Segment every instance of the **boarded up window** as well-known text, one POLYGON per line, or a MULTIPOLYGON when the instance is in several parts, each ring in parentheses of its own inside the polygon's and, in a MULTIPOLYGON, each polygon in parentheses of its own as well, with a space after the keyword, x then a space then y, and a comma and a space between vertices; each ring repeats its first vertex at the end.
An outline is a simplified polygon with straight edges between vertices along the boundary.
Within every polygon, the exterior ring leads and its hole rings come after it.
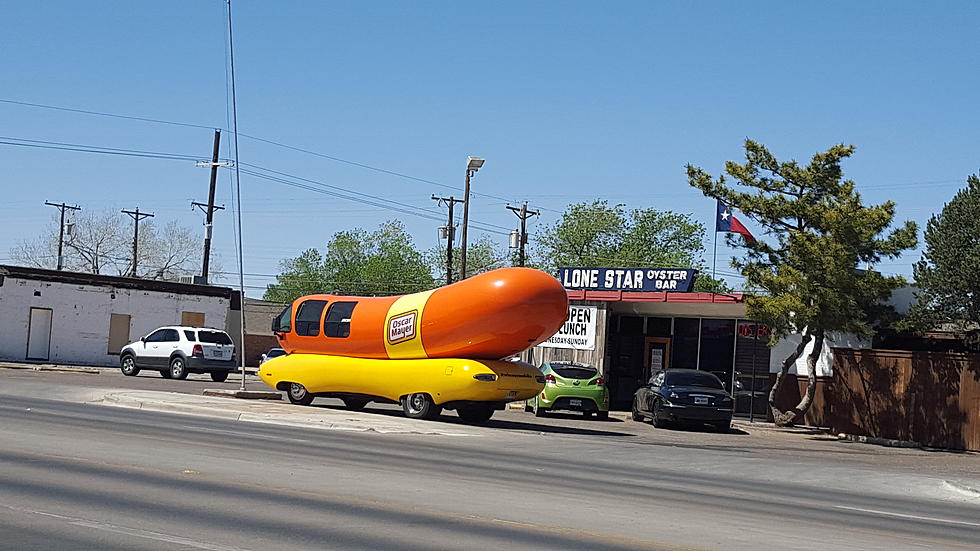
POLYGON ((107 353, 115 355, 119 354, 121 350, 130 340, 130 328, 131 316, 127 314, 119 314, 111 313, 110 317, 108 347, 107 353))
POLYGON ((197 312, 188 312, 182 312, 181 325, 185 326, 204 327, 205 321, 205 314, 197 312))

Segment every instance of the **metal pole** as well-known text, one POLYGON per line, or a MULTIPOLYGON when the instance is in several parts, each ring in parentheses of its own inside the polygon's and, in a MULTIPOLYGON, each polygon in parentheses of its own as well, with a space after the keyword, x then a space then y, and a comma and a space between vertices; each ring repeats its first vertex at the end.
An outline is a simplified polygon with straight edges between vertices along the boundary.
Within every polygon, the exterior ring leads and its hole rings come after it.
POLYGON ((448 202, 448 216, 447 239, 447 262, 446 285, 450 285, 452 282, 452 256, 454 241, 454 219, 453 217, 455 200, 451 195, 448 202))
POLYGON ((470 182, 473 171, 467 167, 465 179, 464 204, 461 243, 460 276, 459 280, 461 281, 466 278, 467 231, 468 225, 469 195, 470 197, 470 182))
POLYGON ((238 137, 237 124, 237 108, 234 67, 232 12, 231 0, 227 0, 228 30, 230 70, 233 128, 235 163, 235 181, 237 212, 237 234, 240 300, 241 350, 240 358, 241 380, 240 390, 245 392, 245 356, 246 352, 245 343, 245 295, 243 267, 243 248, 240 181, 238 137))
POLYGON ((750 423, 754 421, 754 398, 756 382, 756 357, 758 341, 759 327, 758 323, 754 323, 754 335, 752 357, 752 375, 750 393, 750 423))
POLYGON ((131 277, 137 277, 138 251, 138 235, 139 221, 143 218, 153 217, 155 214, 145 213, 141 213, 137 207, 134 211, 123 210, 122 212, 134 219, 133 257, 131 277))
POLYGON ((531 216, 536 216, 540 215, 540 211, 529 211, 527 207, 527 202, 525 201, 520 209, 508 205, 507 208, 512 211, 520 218, 519 253, 519 266, 525 266, 526 260, 525 246, 527 241, 526 220, 531 216))

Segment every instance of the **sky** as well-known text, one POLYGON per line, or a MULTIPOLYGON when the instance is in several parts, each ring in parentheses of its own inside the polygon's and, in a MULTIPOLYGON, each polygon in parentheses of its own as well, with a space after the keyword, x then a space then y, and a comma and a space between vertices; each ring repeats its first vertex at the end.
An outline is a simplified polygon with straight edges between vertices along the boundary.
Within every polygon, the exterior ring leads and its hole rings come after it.
MULTIPOLYGON (((980 32, 980 2, 776 2, 376 1, 341 2, 233 0, 232 15, 245 284, 248 296, 260 296, 285 259, 324 245, 334 233, 354 228, 375 229, 385 220, 403 220, 421 250, 440 246, 437 229, 447 213, 430 196, 462 196, 467 155, 487 159, 472 181, 470 243, 487 234, 504 250, 518 219, 506 206, 527 203, 542 214, 528 221, 531 237, 558 219, 568 204, 595 200, 686 213, 706 225, 705 263, 712 266, 715 204, 686 183, 688 162, 718 176, 727 160, 742 161, 746 137, 765 144, 779 159, 803 161, 837 143, 855 144, 857 151, 842 167, 869 204, 896 201, 896 225, 911 219, 924 226, 980 167, 980 32)), ((222 158, 232 158, 226 2, 222 0, 173 0, 162 2, 49 0, 0 2, 0 141, 46 147, 0 144, 0 263, 11 263, 10 249, 42 232, 58 211, 43 202, 64 202, 97 211, 136 208, 200 231, 203 217, 189 202, 206 201, 209 171, 193 162, 210 158, 214 128, 224 128, 222 158), (52 142, 161 153, 180 158, 149 158, 51 149, 52 142)), ((237 284, 233 169, 222 169, 218 187, 214 237, 214 254, 225 271, 224 282, 237 284)), ((909 276, 922 247, 878 266, 883 272, 909 276)), ((737 290, 741 283, 727 263, 734 252, 719 238, 717 268, 737 290)))

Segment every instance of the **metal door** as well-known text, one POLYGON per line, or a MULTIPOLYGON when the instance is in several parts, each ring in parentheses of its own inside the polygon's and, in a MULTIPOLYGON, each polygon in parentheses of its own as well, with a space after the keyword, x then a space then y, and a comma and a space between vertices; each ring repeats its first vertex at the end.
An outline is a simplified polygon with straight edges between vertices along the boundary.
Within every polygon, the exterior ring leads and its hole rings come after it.
POLYGON ((51 328, 52 322, 52 310, 44 308, 30 308, 29 328, 26 359, 35 360, 48 360, 50 351, 51 328))

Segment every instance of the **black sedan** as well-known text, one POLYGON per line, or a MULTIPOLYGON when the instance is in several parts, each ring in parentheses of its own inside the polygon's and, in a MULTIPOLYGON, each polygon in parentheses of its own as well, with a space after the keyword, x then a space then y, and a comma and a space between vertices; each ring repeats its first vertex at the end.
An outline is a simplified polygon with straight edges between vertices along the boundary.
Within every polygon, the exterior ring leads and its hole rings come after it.
POLYGON ((633 397, 632 417, 633 421, 642 421, 650 417, 655 427, 663 427, 669 422, 675 421, 708 424, 723 432, 730 430, 734 401, 718 377, 709 372, 687 369, 670 369, 657 372, 650 379, 648 384, 638 389, 633 397))

